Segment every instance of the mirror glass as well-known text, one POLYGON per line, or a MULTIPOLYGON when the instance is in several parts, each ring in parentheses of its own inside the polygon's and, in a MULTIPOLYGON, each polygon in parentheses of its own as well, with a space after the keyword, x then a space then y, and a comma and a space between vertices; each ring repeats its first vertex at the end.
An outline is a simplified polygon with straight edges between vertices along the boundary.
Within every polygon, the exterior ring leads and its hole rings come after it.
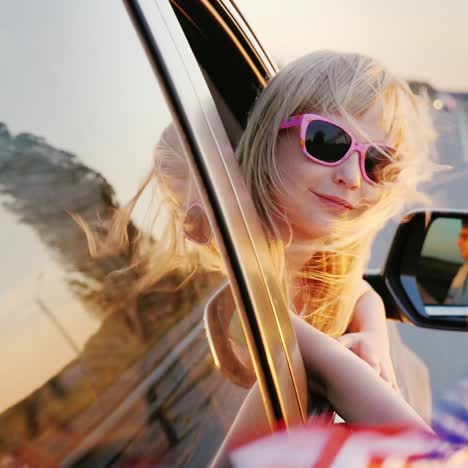
POLYGON ((417 284, 428 315, 468 315, 468 217, 455 217, 438 217, 432 221, 427 231, 417 270, 417 284))

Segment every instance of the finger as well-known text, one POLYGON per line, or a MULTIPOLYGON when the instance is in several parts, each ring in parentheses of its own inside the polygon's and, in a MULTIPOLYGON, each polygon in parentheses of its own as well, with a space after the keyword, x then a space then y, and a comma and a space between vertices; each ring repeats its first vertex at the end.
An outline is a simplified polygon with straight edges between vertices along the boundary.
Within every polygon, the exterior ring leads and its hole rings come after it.
POLYGON ((401 390, 398 384, 398 382, 396 378, 396 374, 395 376, 394 372, 391 380, 393 388, 400 393, 401 393, 401 390))
POLYGON ((387 367, 388 366, 383 365, 381 368, 381 372, 380 374, 382 378, 388 382, 393 386, 393 380, 391 375, 387 367))
POLYGON ((375 371, 378 375, 381 375, 381 371, 382 371, 380 363, 371 359, 364 359, 375 371))
POLYGON ((351 350, 357 349, 359 346, 360 341, 358 336, 355 335, 357 334, 350 333, 348 334, 343 335, 337 340, 346 347, 351 350))
POLYGON ((382 366, 379 358, 373 351, 366 342, 361 343, 360 350, 360 357, 372 367, 376 372, 379 376, 381 373, 381 368, 382 366))
POLYGON ((400 390, 397 383, 395 374, 391 366, 385 365, 383 365, 381 371, 381 377, 392 385, 393 388, 399 392, 400 392, 400 390))
POLYGON ((369 349, 368 348, 365 343, 361 343, 358 356, 364 361, 371 367, 372 367, 377 374, 380 375, 381 369, 381 365, 380 361, 376 355, 369 349))

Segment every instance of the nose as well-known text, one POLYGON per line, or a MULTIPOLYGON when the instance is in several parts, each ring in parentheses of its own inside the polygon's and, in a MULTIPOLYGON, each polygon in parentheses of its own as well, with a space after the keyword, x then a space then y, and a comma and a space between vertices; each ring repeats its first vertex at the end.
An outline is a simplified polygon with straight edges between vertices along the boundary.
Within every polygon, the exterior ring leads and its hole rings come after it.
POLYGON ((360 156, 359 151, 354 151, 348 158, 339 165, 335 167, 334 178, 335 183, 342 185, 351 190, 356 190, 360 187, 361 181, 360 156))

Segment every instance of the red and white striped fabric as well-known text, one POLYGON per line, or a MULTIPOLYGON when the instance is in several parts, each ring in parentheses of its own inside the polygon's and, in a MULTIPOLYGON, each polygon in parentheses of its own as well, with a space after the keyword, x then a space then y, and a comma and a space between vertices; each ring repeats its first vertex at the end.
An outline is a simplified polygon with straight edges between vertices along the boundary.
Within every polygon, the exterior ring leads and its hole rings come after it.
POLYGON ((430 434, 410 428, 361 427, 338 424, 311 423, 288 431, 281 431, 241 446, 231 452, 231 461, 235 468, 284 468, 288 467, 335 468, 424 468, 446 467, 455 468, 468 467, 468 449, 449 450, 441 440, 430 434))
POLYGON ((276 468, 297 467, 320 468, 426 468, 468 468, 468 377, 458 383, 452 391, 446 393, 444 398, 436 404, 432 426, 438 436, 408 427, 367 427, 343 424, 328 424, 321 421, 312 422, 304 426, 295 428, 288 432, 284 430, 238 447, 231 454, 231 459, 235 468, 276 468))

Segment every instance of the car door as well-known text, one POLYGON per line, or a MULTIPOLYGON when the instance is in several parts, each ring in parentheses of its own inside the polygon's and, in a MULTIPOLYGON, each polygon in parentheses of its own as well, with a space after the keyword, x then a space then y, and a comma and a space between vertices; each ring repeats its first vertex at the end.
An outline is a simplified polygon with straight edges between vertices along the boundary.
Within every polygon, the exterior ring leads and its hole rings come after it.
MULTIPOLYGON (((264 53, 256 62, 252 58, 254 48, 246 52, 220 13, 229 14, 225 4, 218 2, 188 2, 182 3, 156 2, 156 10, 152 1, 132 2, 125 2, 147 53, 172 99, 171 103, 179 113, 181 127, 187 128, 186 135, 193 159, 193 163, 211 205, 211 214, 216 220, 214 229, 218 236, 224 235, 224 248, 229 249, 230 259, 228 274, 236 278, 237 289, 231 288, 247 340, 255 339, 257 346, 249 346, 254 355, 254 364, 263 361, 263 368, 256 368, 259 385, 266 402, 268 415, 273 425, 276 420, 292 425, 305 418, 305 380, 302 362, 289 318, 287 305, 282 303, 276 276, 269 261, 266 243, 252 202, 243 182, 230 142, 236 142, 233 128, 238 130, 242 122, 240 117, 248 108, 232 109, 226 101, 235 102, 228 86, 218 88, 219 67, 205 69, 194 53, 193 45, 180 27, 179 21, 186 17, 201 32, 207 43, 220 44, 221 40, 241 52, 241 56, 223 54, 224 60, 235 60, 232 69, 220 69, 225 77, 234 72, 240 77, 248 66, 252 72, 244 79, 246 92, 237 89, 237 101, 249 106, 259 89, 258 83, 250 81, 253 74, 264 87, 268 73, 273 70, 264 53), (164 26, 168 29, 173 47, 163 47, 169 40, 162 33, 164 26), (196 7, 193 12, 186 9, 190 6, 196 7), (225 118, 220 117, 220 107, 225 118), (173 13, 181 13, 178 18, 173 13)), ((205 48, 205 57, 211 57, 215 52, 205 48)), ((246 35, 249 31, 244 23, 244 30, 238 29, 246 35)))
MULTIPOLYGON (((267 417, 272 428, 281 420, 289 425, 302 421, 306 412, 304 371, 285 305, 281 303, 273 272, 269 269, 265 249, 251 201, 244 187, 231 149, 248 104, 258 90, 254 81, 240 111, 232 107, 232 95, 223 109, 224 92, 198 63, 179 23, 176 3, 148 0, 122 2, 12 3, 3 8, 1 52, 5 60, 0 85, 0 195, 1 253, 0 312, 2 319, 0 399, 0 463, 24 463, 34 466, 123 466, 141 462, 203 467, 215 456, 249 390, 250 384, 232 379, 232 360, 213 361, 216 346, 202 320, 209 298, 228 281, 254 375, 260 388, 267 417), (221 267, 199 272, 173 269, 141 292, 142 275, 135 267, 131 249, 110 252, 95 259, 89 255, 90 244, 76 220, 81 218, 91 231, 106 235, 113 217, 138 190, 148 173, 155 188, 144 192, 131 215, 125 234, 130 246, 168 254, 166 231, 153 219, 165 190, 154 176, 154 164, 166 128, 174 128, 175 151, 187 170, 186 186, 192 185, 214 232, 216 250, 222 253, 221 267)), ((222 30, 223 24, 209 2, 198 2, 222 30)), ((243 59, 251 70, 269 65, 261 56, 253 68, 249 52, 243 59)), ((195 245, 186 255, 197 255, 195 245)))

